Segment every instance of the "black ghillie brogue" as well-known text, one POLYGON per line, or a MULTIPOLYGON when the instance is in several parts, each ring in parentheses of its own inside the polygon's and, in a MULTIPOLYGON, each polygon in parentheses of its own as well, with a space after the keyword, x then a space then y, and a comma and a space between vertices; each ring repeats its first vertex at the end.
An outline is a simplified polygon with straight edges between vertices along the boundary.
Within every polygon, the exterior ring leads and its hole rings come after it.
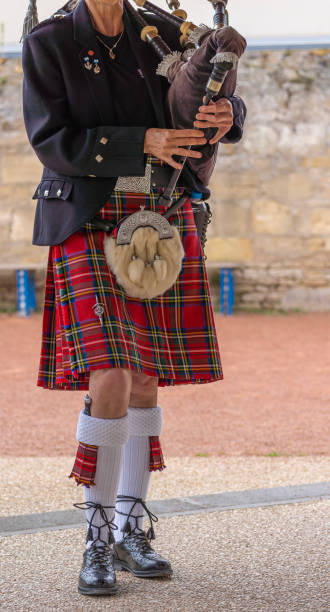
POLYGON ((173 571, 169 562, 159 555, 150 545, 150 541, 155 539, 155 535, 152 523, 159 520, 147 507, 145 503, 142 499, 129 496, 118 496, 117 502, 124 501, 122 502, 133 501, 132 508, 128 514, 117 511, 120 514, 127 516, 127 520, 123 530, 123 540, 114 543, 114 566, 116 570, 125 570, 129 571, 134 575, 141 578, 164 577, 168 577, 172 575, 173 571), (141 516, 134 516, 132 512, 134 508, 138 503, 145 509, 150 521, 150 527, 147 533, 137 527, 137 520, 141 516), (129 519, 135 519, 136 526, 132 529, 129 519))
POLYGON ((88 523, 88 529, 86 542, 88 546, 83 555, 83 562, 79 577, 78 588, 78 592, 84 595, 114 595, 118 589, 116 582, 116 578, 114 565, 113 544, 114 540, 112 530, 117 528, 112 521, 108 520, 105 510, 113 507, 104 506, 91 502, 86 502, 79 504, 72 504, 76 507, 82 509, 94 509, 91 519, 88 523), (99 512, 104 523, 100 526, 93 525, 93 519, 97 511, 99 512), (101 529, 108 526, 109 531, 108 542, 102 540, 100 536, 101 529), (97 537, 93 538, 93 529, 97 531, 97 537))

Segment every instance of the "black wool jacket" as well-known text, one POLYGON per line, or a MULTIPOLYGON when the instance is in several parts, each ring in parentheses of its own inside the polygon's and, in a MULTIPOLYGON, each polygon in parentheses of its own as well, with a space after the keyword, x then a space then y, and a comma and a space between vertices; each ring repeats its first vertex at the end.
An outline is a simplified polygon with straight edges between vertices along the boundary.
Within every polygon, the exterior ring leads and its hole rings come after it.
MULTIPOLYGON (((25 124, 29 140, 44 168, 41 181, 33 197, 38 200, 34 222, 33 245, 54 245, 62 242, 98 213, 112 193, 118 176, 141 176, 145 174, 146 156, 144 152, 145 127, 127 127, 114 125, 114 117, 111 93, 111 85, 104 69, 97 73, 85 68, 84 58, 93 50, 95 59, 102 56, 85 1, 81 0, 73 12, 63 17, 54 17, 39 24, 24 41, 22 55, 24 76, 23 89, 23 108, 25 124)), ((165 78, 155 75, 159 59, 141 39, 130 14, 124 11, 124 20, 126 31, 144 76, 157 121, 155 127, 166 128, 164 102, 169 85, 165 78)), ((241 138, 245 116, 245 105, 239 97, 230 98, 234 107, 234 125, 222 142, 236 142, 241 138)), ((156 16, 148 14, 148 20, 157 26, 160 33, 172 50, 180 50, 178 31, 175 27, 162 21, 156 16)), ((187 167, 183 176, 188 190, 196 189, 196 177, 187 167)))

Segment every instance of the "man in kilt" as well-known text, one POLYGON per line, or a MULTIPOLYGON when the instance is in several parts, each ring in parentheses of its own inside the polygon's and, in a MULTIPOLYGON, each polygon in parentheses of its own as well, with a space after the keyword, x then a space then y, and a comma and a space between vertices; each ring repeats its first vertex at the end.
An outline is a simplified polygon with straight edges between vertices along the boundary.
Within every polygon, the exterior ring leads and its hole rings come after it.
MULTIPOLYGON (((115 569, 127 569, 137 577, 169 576, 173 573, 170 563, 154 551, 150 544, 154 536, 153 524, 157 519, 147 507, 146 500, 151 472, 165 468, 159 438, 162 427, 162 416, 157 396, 158 386, 210 382, 222 379, 222 371, 203 254, 196 230, 190 199, 169 219, 179 232, 185 252, 181 273, 175 283, 164 295, 147 300, 128 297, 106 264, 103 244, 106 232, 90 222, 96 216, 114 225, 144 204, 147 210, 157 210, 157 200, 178 162, 172 157, 187 155, 190 162, 202 159, 207 142, 202 130, 174 130, 168 128, 163 110, 168 83, 156 74, 157 58, 141 40, 121 0, 73 0, 50 19, 37 25, 36 0, 30 0, 25 30, 23 50, 24 88, 24 118, 30 143, 44 167, 42 178, 33 197, 37 200, 33 244, 49 246, 38 385, 46 389, 86 390, 85 404, 79 415, 77 433, 78 449, 71 476, 84 487, 85 503, 76 505, 86 510, 87 538, 78 589, 84 595, 113 594, 117 590, 115 569), (150 186, 134 188, 136 177, 146 177, 151 172, 150 186), (144 512, 151 522, 147 533, 143 530, 144 512), (189 145, 199 145, 199 149, 186 150, 189 145)), ((213 144, 239 141, 246 112, 243 102, 236 97, 221 100, 196 115, 195 128, 218 127, 213 144)), ((189 167, 177 187, 175 197, 198 190, 207 198, 210 192, 189 167)), ((173 50, 180 48, 178 30, 151 14, 150 19, 173 50)))

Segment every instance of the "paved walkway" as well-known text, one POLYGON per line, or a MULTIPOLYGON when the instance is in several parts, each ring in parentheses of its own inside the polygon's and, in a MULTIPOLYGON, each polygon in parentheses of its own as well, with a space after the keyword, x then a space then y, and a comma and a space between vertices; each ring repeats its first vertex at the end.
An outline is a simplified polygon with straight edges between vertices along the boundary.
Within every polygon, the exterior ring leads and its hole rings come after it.
POLYGON ((325 457, 298 458, 214 457, 210 458, 170 458, 165 472, 152 475, 150 502, 160 517, 156 532, 155 548, 171 560, 175 571, 172 579, 141 580, 122 572, 117 573, 120 590, 116 597, 92 598, 79 595, 75 589, 84 545, 85 528, 79 526, 84 517, 75 513, 73 519, 74 528, 63 528, 63 520, 57 526, 48 522, 72 514, 72 502, 82 498, 82 488, 64 479, 73 458, 38 458, 2 459, 0 463, 0 488, 5 494, 5 511, 0 522, 0 532, 8 531, 0 539, 2 585, 0 599, 0 610, 27 612, 60 610, 74 612, 113 610, 117 612, 153 612, 160 609, 169 612, 229 612, 330 612, 329 569, 330 459, 325 457), (36 533, 9 535, 10 529, 31 527, 31 520, 35 520, 36 533), (44 512, 36 518, 26 516, 27 512, 44 512), (7 516, 20 515, 13 521, 7 516), (11 485, 4 488, 4 479, 11 485))

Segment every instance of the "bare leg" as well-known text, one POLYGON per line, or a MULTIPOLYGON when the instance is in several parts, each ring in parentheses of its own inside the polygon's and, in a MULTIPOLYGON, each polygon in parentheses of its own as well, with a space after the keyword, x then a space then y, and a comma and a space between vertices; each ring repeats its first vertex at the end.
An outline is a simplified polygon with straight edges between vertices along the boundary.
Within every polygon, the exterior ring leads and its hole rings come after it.
POLYGON ((126 415, 131 393, 132 383, 132 372, 127 369, 103 369, 99 370, 91 371, 90 376, 89 393, 92 400, 91 416, 98 418, 119 418, 126 415))

